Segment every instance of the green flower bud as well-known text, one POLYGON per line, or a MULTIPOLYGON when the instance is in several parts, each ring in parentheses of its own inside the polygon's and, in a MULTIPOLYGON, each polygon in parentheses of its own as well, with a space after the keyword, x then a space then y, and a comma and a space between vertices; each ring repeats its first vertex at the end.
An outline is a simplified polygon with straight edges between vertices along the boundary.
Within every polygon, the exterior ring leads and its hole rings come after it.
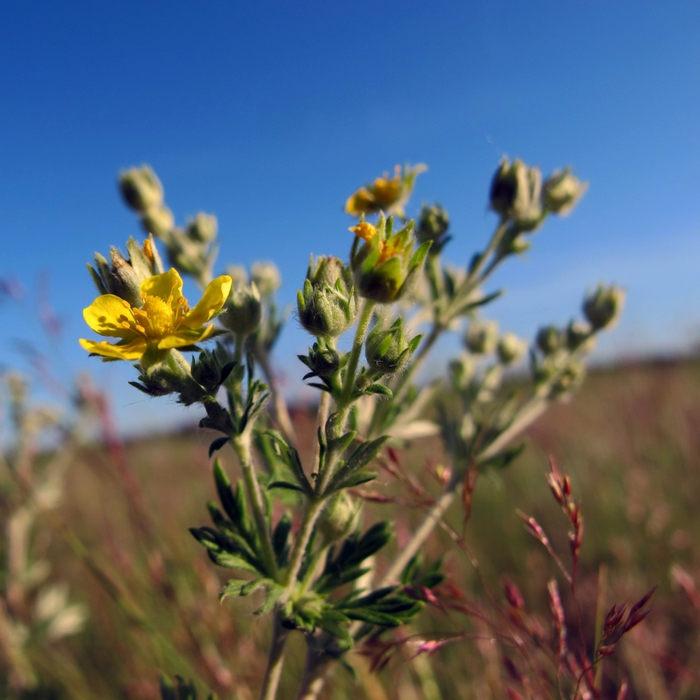
POLYGON ((580 350, 584 352, 590 352, 595 346, 596 340, 591 327, 587 322, 571 321, 565 332, 567 348, 571 351, 580 350))
POLYGON ((480 322, 474 322, 470 324, 465 337, 465 345, 473 354, 488 354, 492 353, 496 350, 498 339, 498 324, 494 321, 484 321, 480 322))
POLYGON ((233 288, 224 307, 224 313, 219 317, 223 325, 239 337, 244 337, 254 332, 260 325, 262 318, 262 307, 260 294, 254 282, 249 286, 239 285, 233 288))
POLYGON ((212 241, 216 238, 218 229, 218 224, 216 216, 199 212, 194 219, 191 219, 186 226, 186 233, 192 240, 203 243, 207 243, 212 241))
POLYGON ((350 259, 356 287, 360 296, 379 303, 390 303, 399 300, 411 291, 421 272, 431 243, 425 241, 414 253, 413 221, 393 235, 393 216, 386 220, 381 214, 377 226, 364 221, 349 229, 356 235, 352 246, 350 259), (365 240, 364 244, 360 245, 360 240, 365 240))
POLYGON ((420 334, 409 341, 405 336, 403 324, 403 320, 400 316, 386 331, 381 324, 377 324, 368 335, 365 345, 365 355, 370 369, 381 374, 392 374, 402 371, 408 364, 422 337, 420 334))
POLYGON ((306 275, 314 286, 320 286, 324 283, 331 287, 335 286, 336 282, 340 279, 343 285, 344 290, 346 291, 352 288, 352 284, 351 275, 340 259, 330 256, 320 256, 315 259, 312 253, 306 275))
POLYGON ((164 357, 158 362, 149 363, 145 366, 142 360, 141 365, 141 372, 139 376, 139 382, 128 382, 133 386, 151 396, 162 396, 174 393, 179 394, 178 402, 188 406, 201 400, 206 393, 203 387, 199 385, 192 375, 190 365, 178 350, 170 350, 164 352, 164 357))
POLYGON ((164 205, 156 207, 151 207, 142 214, 141 221, 143 227, 146 232, 160 238, 166 237, 174 228, 174 217, 170 209, 164 205))
POLYGON ((262 261, 254 263, 251 267, 251 276, 257 287, 260 293, 264 297, 271 296, 278 290, 281 285, 281 277, 277 267, 273 262, 262 261))
POLYGON ((159 208, 163 202, 163 189, 159 180, 149 165, 144 165, 139 168, 134 167, 121 173, 118 182, 122 195, 127 205, 139 213, 143 213, 152 208, 159 208))
POLYGON ((594 292, 587 297, 584 302, 583 309, 585 316, 595 330, 612 327, 617 321, 621 313, 625 298, 625 291, 619 288, 614 285, 606 286, 601 283, 594 292))
POLYGON ((538 332, 536 339, 536 343, 540 350, 547 356, 556 352, 562 347, 563 343, 562 332, 556 326, 550 325, 541 328, 538 332))
POLYGON ((564 171, 556 171, 546 180, 543 190, 543 197, 544 205, 548 210, 561 216, 565 216, 569 214, 578 202, 588 188, 588 182, 582 182, 571 173, 571 168, 567 167, 564 171))
POLYGON ((235 364, 233 361, 226 362, 223 366, 217 352, 208 352, 202 351, 196 361, 193 359, 191 365, 191 374, 194 379, 206 392, 209 396, 215 396, 218 390, 233 369, 235 364))
POLYGON ((475 375, 476 365, 473 357, 467 353, 463 352, 460 356, 449 364, 449 372, 455 387, 462 390, 466 389, 469 384, 475 375))
POLYGON ((249 280, 245 267, 238 265, 230 265, 226 267, 226 273, 232 278, 232 288, 241 285, 247 285, 249 280))
POLYGON ((542 222, 543 218, 541 203, 541 174, 538 168, 529 168, 517 158, 511 165, 508 158, 504 156, 492 181, 490 193, 490 207, 504 218, 511 219, 517 222, 519 232, 530 232, 536 230, 542 222))
POLYGON ((527 349, 527 343, 511 332, 507 332, 498 340, 497 353, 501 362, 506 365, 511 364, 518 360, 524 353, 527 349))
POLYGON ((325 283, 316 286, 307 278, 302 289, 297 292, 297 308, 299 320, 304 328, 310 333, 318 337, 337 337, 346 331, 354 322, 357 310, 354 292, 351 288, 348 292, 339 278, 333 288, 325 283))
POLYGON ((346 491, 339 491, 329 499, 317 523, 317 530, 323 538, 326 545, 347 537, 357 526, 360 507, 354 503, 352 499, 346 491))
POLYGON ((307 367, 319 377, 329 377, 335 374, 338 370, 340 366, 340 356, 334 347, 323 338, 320 338, 318 342, 314 343, 312 348, 309 348, 308 357, 299 356, 307 367))
POLYGON ((430 250, 430 255, 437 255, 452 237, 446 235, 449 225, 449 217, 447 211, 438 204, 430 206, 424 204, 419 215, 418 224, 416 230, 416 238, 419 243, 432 242, 430 250))
POLYGON ((94 268, 88 263, 88 268, 92 278, 100 294, 113 294, 125 300, 133 307, 140 308, 143 303, 140 288, 141 283, 150 277, 163 272, 162 264, 151 236, 141 248, 131 237, 126 246, 131 257, 127 260, 114 246, 110 250, 110 259, 109 263, 101 254, 95 253, 94 268))

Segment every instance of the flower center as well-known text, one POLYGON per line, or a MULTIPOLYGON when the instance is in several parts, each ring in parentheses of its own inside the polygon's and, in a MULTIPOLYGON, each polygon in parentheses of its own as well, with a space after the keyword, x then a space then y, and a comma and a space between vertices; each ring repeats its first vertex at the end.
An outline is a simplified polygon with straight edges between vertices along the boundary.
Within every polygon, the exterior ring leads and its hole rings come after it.
POLYGON ((172 293, 167 301, 154 295, 143 294, 143 305, 142 309, 132 308, 132 313, 136 322, 132 329, 149 339, 161 339, 173 334, 177 329, 185 316, 189 311, 189 307, 185 298, 181 296, 174 300, 172 293))

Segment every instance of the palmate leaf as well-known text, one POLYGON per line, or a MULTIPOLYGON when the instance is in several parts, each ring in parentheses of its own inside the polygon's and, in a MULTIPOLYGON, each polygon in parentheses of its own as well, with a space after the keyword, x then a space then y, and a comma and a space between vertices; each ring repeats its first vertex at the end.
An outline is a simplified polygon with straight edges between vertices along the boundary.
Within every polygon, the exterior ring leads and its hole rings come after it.
POLYGON ((364 561, 386 545, 391 538, 389 524, 385 522, 380 522, 371 527, 361 538, 358 533, 353 534, 344 541, 335 557, 335 547, 329 550, 324 570, 314 586, 316 593, 325 594, 346 583, 360 577, 366 572, 367 568, 361 566, 364 561))

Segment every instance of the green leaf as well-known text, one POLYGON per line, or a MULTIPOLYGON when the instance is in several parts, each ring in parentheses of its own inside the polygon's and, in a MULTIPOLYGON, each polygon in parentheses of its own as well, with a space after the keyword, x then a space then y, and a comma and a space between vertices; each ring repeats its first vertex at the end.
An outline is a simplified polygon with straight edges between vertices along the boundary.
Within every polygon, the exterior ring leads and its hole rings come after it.
POLYGON ((340 484, 337 488, 351 488, 373 480, 377 478, 378 474, 377 472, 367 471, 361 471, 352 475, 345 481, 340 484))
POLYGON ((524 450, 526 446, 526 442, 519 445, 505 450, 492 457, 479 462, 479 467, 483 469, 487 467, 504 468, 510 465, 524 450))
POLYGON ((374 383, 367 386, 364 390, 364 394, 371 395, 373 394, 386 396, 389 398, 393 398, 393 392, 387 387, 381 384, 374 383))
POLYGON ((288 538, 291 528, 291 518, 286 512, 280 519, 275 528, 272 537, 272 542, 278 565, 281 567, 285 567, 289 549, 288 538))
POLYGON ((401 625, 401 620, 394 616, 386 613, 376 611, 369 608, 359 608, 344 611, 350 619, 357 620, 384 627, 396 627, 401 625))
POLYGON ((209 449, 209 457, 212 457, 213 453, 217 451, 226 445, 231 439, 227 436, 223 436, 216 439, 211 442, 209 449))
POLYGON ((277 488, 298 491, 302 493, 306 493, 304 489, 300 486, 286 481, 276 481, 269 484, 266 488, 269 490, 277 488))

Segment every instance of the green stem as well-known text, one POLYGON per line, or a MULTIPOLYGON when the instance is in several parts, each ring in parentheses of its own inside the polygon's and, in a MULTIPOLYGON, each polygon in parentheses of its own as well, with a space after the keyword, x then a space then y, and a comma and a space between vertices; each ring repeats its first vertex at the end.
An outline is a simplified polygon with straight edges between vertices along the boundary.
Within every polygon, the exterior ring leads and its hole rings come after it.
POLYGON ((353 399, 352 394, 358 365, 362 349, 375 306, 375 301, 366 300, 358 322, 352 348, 348 360, 343 388, 342 395, 339 401, 339 407, 351 403, 353 399))
POLYGON ((261 545, 261 552, 266 569, 274 580, 278 580, 279 573, 266 517, 262 494, 253 463, 252 463, 251 440, 249 431, 244 431, 244 433, 231 439, 232 444, 240 462, 243 473, 244 481, 261 545))
POLYGON ((278 609, 274 617, 272 636, 268 657, 268 662, 260 695, 260 700, 275 700, 278 686, 283 668, 286 643, 289 631, 282 626, 281 621, 281 616, 278 609))

